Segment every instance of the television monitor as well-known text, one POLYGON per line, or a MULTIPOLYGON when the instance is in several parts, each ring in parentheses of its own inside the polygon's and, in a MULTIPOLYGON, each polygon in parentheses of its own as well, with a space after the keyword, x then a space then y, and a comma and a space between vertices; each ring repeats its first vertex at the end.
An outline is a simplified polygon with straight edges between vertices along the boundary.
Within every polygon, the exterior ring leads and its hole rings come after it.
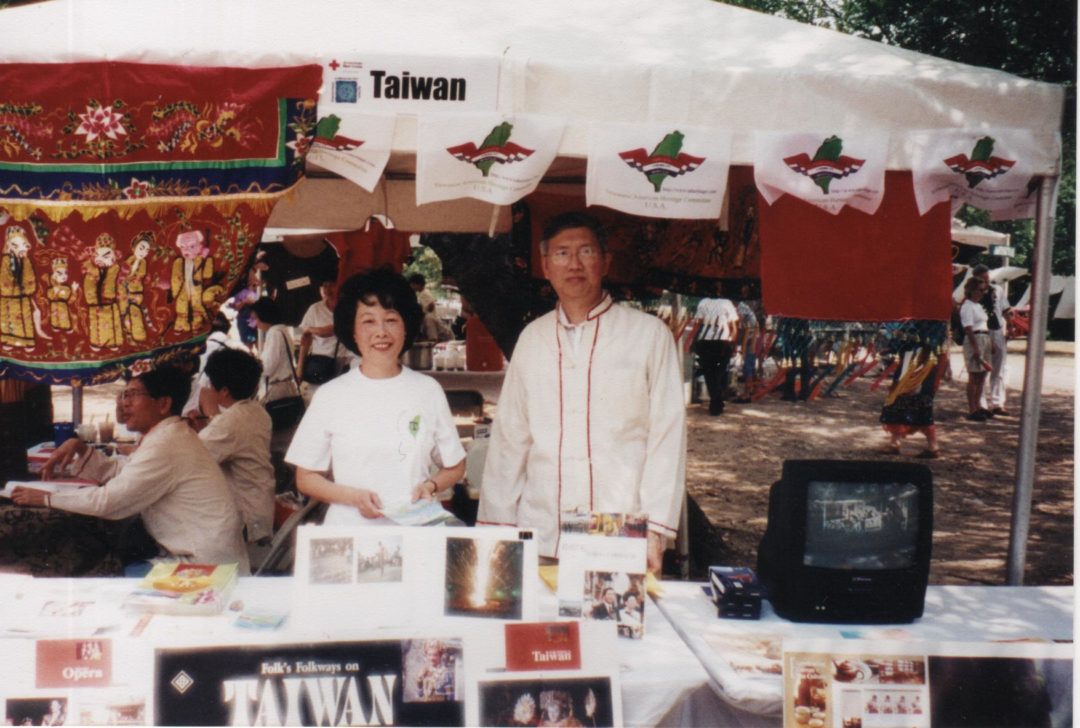
POLYGON ((758 573, 776 614, 794 621, 844 623, 908 623, 922 615, 928 577, 932 538, 933 504, 931 471, 923 465, 884 461, 790 460, 784 463, 781 479, 771 487, 767 526, 758 551, 758 573))

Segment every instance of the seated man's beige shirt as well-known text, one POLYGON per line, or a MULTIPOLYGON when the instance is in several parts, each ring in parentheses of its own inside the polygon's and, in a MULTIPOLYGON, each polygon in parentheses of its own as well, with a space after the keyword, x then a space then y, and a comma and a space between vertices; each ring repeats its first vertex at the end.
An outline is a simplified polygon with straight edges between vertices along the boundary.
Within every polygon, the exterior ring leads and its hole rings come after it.
POLYGON ((263 405, 249 399, 236 402, 213 418, 199 434, 200 439, 220 466, 225 475, 246 528, 247 541, 254 542, 272 535, 275 500, 275 476, 270 457, 271 420, 263 405))
POLYGON ((152 428, 125 463, 92 450, 78 475, 107 483, 99 487, 87 487, 74 492, 51 495, 51 508, 116 520, 140 514, 146 530, 172 558, 199 563, 239 563, 241 575, 249 573, 249 560, 242 536, 242 522, 225 478, 214 458, 187 424, 178 417, 169 417, 152 428))

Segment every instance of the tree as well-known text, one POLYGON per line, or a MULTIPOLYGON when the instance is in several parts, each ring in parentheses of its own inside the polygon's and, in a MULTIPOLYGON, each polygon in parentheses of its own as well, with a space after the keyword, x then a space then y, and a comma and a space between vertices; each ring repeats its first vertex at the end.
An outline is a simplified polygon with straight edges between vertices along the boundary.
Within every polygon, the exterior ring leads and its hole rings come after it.
POLYGON ((427 288, 437 297, 441 297, 441 291, 436 294, 436 290, 440 288, 443 276, 443 267, 440 258, 430 247, 422 246, 413 249, 413 254, 411 260, 403 270, 403 274, 407 279, 411 274, 421 273, 427 281, 427 288))
MULTIPOLYGON (((1075 204, 1077 0, 1042 0, 1036 3, 1010 3, 981 0, 727 0, 728 4, 759 11, 971 65, 998 69, 1026 78, 1065 85, 1066 97, 1063 128, 1063 160, 1055 228, 1053 272, 1072 276, 1075 269, 1075 204)), ((965 208, 960 217, 966 221, 1011 234, 1017 254, 1013 260, 1016 265, 1029 265, 1033 241, 1033 221, 991 222, 984 212, 965 208)))

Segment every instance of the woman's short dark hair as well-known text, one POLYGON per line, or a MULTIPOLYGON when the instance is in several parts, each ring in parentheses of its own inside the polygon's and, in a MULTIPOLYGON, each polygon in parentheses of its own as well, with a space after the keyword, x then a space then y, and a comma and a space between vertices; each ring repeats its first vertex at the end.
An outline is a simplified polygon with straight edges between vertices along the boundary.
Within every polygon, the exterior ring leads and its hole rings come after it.
POLYGON ((215 351, 208 357, 204 371, 214 389, 226 389, 234 400, 241 400, 253 397, 256 393, 263 370, 261 362, 248 352, 230 348, 223 348, 215 351))
POLYGON ((549 241, 558 234, 569 229, 585 228, 592 231, 602 252, 606 252, 607 248, 606 234, 600 222, 593 216, 583 212, 573 211, 559 214, 548 220, 543 229, 540 247, 542 254, 547 254, 549 241))
POLYGON ((964 289, 965 296, 971 297, 970 296, 976 288, 980 288, 983 284, 982 280, 973 276, 965 280, 964 289))
POLYGON ((363 302, 369 305, 380 304, 384 309, 397 311, 403 319, 405 330, 403 352, 408 350, 419 333, 423 315, 415 293, 403 276, 387 268, 380 268, 372 271, 352 276, 342 284, 334 311, 334 332, 340 343, 351 352, 360 354, 355 339, 355 320, 359 303, 363 302))
POLYGON ((255 314, 261 322, 272 326, 283 322, 283 318, 279 307, 273 300, 263 297, 255 301, 250 308, 251 312, 255 314))
POLYGON ((191 390, 191 375, 179 367, 171 365, 162 365, 134 377, 135 380, 142 382, 151 398, 158 399, 166 396, 171 398, 170 412, 174 415, 181 415, 191 390))

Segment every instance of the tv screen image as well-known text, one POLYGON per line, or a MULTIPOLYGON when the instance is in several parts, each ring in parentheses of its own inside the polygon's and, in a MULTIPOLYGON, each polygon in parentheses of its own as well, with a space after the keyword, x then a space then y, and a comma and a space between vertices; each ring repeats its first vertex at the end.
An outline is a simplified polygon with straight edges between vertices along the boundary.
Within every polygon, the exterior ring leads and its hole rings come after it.
POLYGON ((878 570, 908 568, 914 564, 919 535, 919 499, 917 486, 911 483, 884 483, 811 481, 807 485, 806 536, 803 563, 808 566, 838 569, 878 570))
POLYGON ((785 460, 781 477, 770 489, 767 527, 759 548, 757 572, 777 615, 797 621, 844 623, 907 623, 922 615, 932 549, 933 523, 933 475, 925 465, 890 461, 785 460))

